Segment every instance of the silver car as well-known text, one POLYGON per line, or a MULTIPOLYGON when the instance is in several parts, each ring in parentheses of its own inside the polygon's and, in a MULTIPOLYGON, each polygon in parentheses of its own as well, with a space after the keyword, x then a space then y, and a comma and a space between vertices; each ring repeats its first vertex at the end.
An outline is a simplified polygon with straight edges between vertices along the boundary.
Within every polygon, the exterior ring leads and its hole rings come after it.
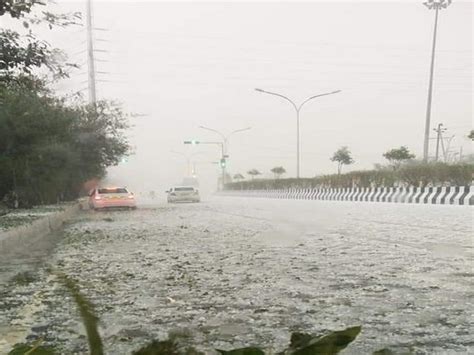
POLYGON ((198 189, 191 186, 178 186, 170 189, 171 190, 166 191, 168 195, 167 199, 168 203, 183 202, 200 202, 200 197, 198 189))

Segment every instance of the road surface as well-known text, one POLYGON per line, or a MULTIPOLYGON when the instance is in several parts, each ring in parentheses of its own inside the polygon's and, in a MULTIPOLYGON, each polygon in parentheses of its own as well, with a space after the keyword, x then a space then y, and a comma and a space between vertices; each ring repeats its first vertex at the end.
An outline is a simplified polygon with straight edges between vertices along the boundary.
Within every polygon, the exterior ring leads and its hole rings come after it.
MULTIPOLYGON (((47 269, 59 270, 74 278, 96 306, 107 354, 129 354, 153 338, 165 339, 170 332, 210 353, 213 348, 228 349, 251 345, 261 345, 274 350, 284 349, 292 331, 318 334, 355 325, 362 325, 362 333, 344 354, 367 353, 387 347, 397 351, 411 349, 420 354, 474 352, 472 336, 474 316, 472 207, 319 201, 301 201, 215 197, 198 204, 167 205, 161 202, 142 204, 138 211, 84 212, 65 229, 54 249, 48 248, 41 260, 35 255, 27 282, 3 281, 0 300, 0 354, 13 342, 42 337, 67 353, 87 353, 87 341, 75 307, 65 291, 47 269)), ((12 260, 2 260, 0 264, 0 273, 11 272, 12 260)), ((13 265, 28 265, 28 257, 24 256, 13 265)))

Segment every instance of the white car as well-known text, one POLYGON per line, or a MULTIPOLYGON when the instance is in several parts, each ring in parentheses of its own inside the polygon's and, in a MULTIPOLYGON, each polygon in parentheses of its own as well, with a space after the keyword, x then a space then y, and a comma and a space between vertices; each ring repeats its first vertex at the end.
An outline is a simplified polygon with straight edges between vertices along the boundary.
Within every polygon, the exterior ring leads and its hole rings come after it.
POLYGON ((169 189, 171 190, 166 191, 168 195, 167 199, 168 203, 183 202, 200 202, 200 197, 198 189, 191 186, 178 186, 169 189))
POLYGON ((91 209, 98 210, 103 210, 108 209, 119 208, 136 209, 137 207, 136 201, 133 193, 129 192, 127 188, 123 187, 109 187, 107 188, 96 188, 91 191, 89 195, 89 205, 91 209))

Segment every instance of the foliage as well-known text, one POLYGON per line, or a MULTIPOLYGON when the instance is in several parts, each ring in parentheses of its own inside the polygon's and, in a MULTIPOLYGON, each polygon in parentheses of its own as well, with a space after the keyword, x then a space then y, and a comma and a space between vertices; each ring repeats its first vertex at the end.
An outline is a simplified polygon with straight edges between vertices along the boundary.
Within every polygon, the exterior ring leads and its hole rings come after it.
POLYGON ((44 6, 49 2, 54 2, 51 0, 0 0, 0 16, 8 15, 12 18, 24 20, 23 25, 25 28, 29 28, 29 24, 38 24, 45 21, 51 29, 54 26, 59 26, 64 27, 73 24, 77 24, 77 20, 80 19, 80 13, 76 12, 67 14, 60 14, 52 13, 44 9, 36 13, 32 12, 34 7, 44 6))
POLYGON ((36 67, 40 67, 47 64, 51 53, 50 49, 46 42, 36 40, 33 36, 26 36, 26 38, 21 38, 20 34, 11 30, 5 30, 0 32, 0 41, 1 45, 0 60, 0 75, 5 76, 16 70, 26 73, 31 73, 32 69, 36 67))
POLYGON ((245 347, 247 348, 242 348, 238 349, 230 350, 229 351, 216 349, 217 352, 222 355, 265 355, 265 352, 259 348, 255 347, 245 347))
POLYGON ((302 355, 325 354, 336 354, 347 347, 357 337, 361 330, 361 326, 356 326, 340 331, 336 331, 322 337, 315 337, 307 334, 295 333, 292 334, 290 346, 286 351, 279 354, 284 355, 302 355))
POLYGON ((339 163, 338 164, 338 174, 340 174, 342 169, 343 164, 344 165, 349 165, 354 163, 354 161, 348 148, 348 147, 344 146, 340 148, 339 148, 330 159, 331 161, 339 163))
POLYGON ((472 140, 474 140, 474 130, 471 130, 468 136, 467 137, 472 140))
POLYGON ((244 180, 245 178, 242 174, 238 173, 234 175, 233 178, 234 180, 239 181, 244 180))
POLYGON ((415 158, 415 155, 411 153, 410 152, 406 146, 402 146, 399 148, 395 148, 390 150, 383 154, 383 158, 384 157, 393 165, 395 169, 399 168, 401 163, 404 161, 407 161, 415 158))
POLYGON ((31 0, 20 1, 8 0, 0 0, 0 16, 8 16, 22 22, 26 34, 0 28, 0 200, 4 200, 11 207, 30 207, 34 204, 54 203, 60 200, 75 198, 83 182, 92 178, 99 178, 105 174, 106 167, 117 164, 121 156, 128 154, 129 148, 124 132, 127 128, 127 118, 117 104, 102 102, 92 106, 79 103, 67 106, 65 101, 54 96, 47 88, 45 79, 38 78, 34 73, 41 68, 47 68, 54 77, 62 77, 67 75, 67 68, 70 64, 65 63, 60 51, 51 48, 47 43, 36 38, 30 25, 45 23, 50 27, 71 25, 78 18, 78 14, 54 14, 45 10, 39 11, 47 1, 31 0))
POLYGON ((318 176, 313 178, 302 178, 298 179, 294 178, 282 179, 264 179, 245 181, 239 183, 227 184, 225 189, 234 190, 286 189, 293 188, 351 188, 355 187, 364 188, 405 186, 424 187, 429 185, 436 186, 442 185, 463 186, 470 185, 474 168, 474 163, 464 163, 450 164, 438 162, 425 164, 418 162, 410 162, 405 164, 395 171, 390 168, 379 168, 374 170, 360 171, 353 171, 349 173, 318 176))
POLYGON ((282 175, 286 173, 286 170, 281 166, 277 167, 275 167, 271 169, 271 171, 274 175, 276 179, 279 179, 281 176, 282 175))
POLYGON ((261 172, 256 169, 252 169, 248 171, 247 174, 251 176, 251 177, 253 180, 256 176, 261 175, 261 172))
POLYGON ((52 348, 40 345, 43 341, 40 339, 34 343, 30 345, 26 344, 18 344, 7 354, 10 355, 54 355, 58 353, 52 348))
POLYGON ((55 203, 59 200, 74 199, 80 190, 82 183, 92 178, 104 176, 106 167, 118 164, 120 157, 128 153, 129 147, 124 132, 128 128, 127 117, 118 105, 106 102, 100 102, 95 105, 83 105, 67 106, 65 102, 50 95, 47 91, 37 87, 26 80, 27 84, 11 83, 0 86, 0 161, 0 199, 9 194, 20 200, 20 207, 29 207, 34 204, 55 203))
POLYGON ((63 63, 64 54, 59 50, 51 48, 48 43, 37 38, 33 33, 30 26, 34 24, 47 23, 50 28, 54 26, 65 26, 76 23, 75 21, 80 17, 78 13, 68 14, 56 14, 46 11, 39 12, 40 16, 32 11, 33 7, 38 6, 45 5, 45 2, 36 0, 17 1, 13 0, 0 0, 0 17, 7 14, 11 17, 22 21, 23 26, 27 29, 27 33, 23 35, 16 31, 5 29, 0 29, 0 83, 15 80, 19 74, 31 74, 33 70, 42 67, 47 67, 55 78, 60 78, 68 75, 67 68, 78 66, 70 63, 63 63))
MULTIPOLYGON (((340 331, 332 332, 322 337, 303 333, 293 333, 288 348, 276 354, 281 355, 330 355, 338 353, 349 345, 357 337, 361 330, 361 326, 356 326, 340 331)), ((94 313, 94 308, 92 304, 81 292, 76 282, 64 274, 56 272, 56 275, 63 285, 71 295, 78 308, 83 323, 86 329, 87 338, 91 355, 101 355, 104 353, 102 340, 98 328, 99 319, 94 313)), ((179 345, 178 337, 171 337, 167 340, 161 341, 154 340, 133 353, 133 355, 203 355, 203 353, 198 351, 192 347, 183 347, 179 345)), ((23 355, 30 354, 53 355, 56 353, 53 348, 45 347, 39 347, 43 339, 38 339, 32 345, 24 344, 17 344, 8 355, 23 355)), ((222 350, 216 349, 217 352, 224 355, 265 355, 265 351, 260 347, 256 346, 230 350, 222 350)))
POLYGON ((32 7, 36 5, 43 5, 45 2, 38 0, 26 0, 22 1, 14 0, 0 0, 0 16, 7 14, 14 18, 21 18, 26 14, 31 12, 32 7))
POLYGON ((91 355, 103 355, 103 344, 98 329, 98 324, 99 318, 94 313, 94 308, 91 302, 81 294, 81 293, 76 282, 62 274, 58 274, 58 276, 72 296, 79 310, 83 323, 85 327, 91 355))
POLYGON ((179 354, 188 355, 204 355, 204 353, 198 351, 193 348, 189 348, 181 349, 177 341, 173 339, 167 339, 169 340, 161 341, 153 340, 153 341, 132 354, 133 355, 181 355, 179 354))

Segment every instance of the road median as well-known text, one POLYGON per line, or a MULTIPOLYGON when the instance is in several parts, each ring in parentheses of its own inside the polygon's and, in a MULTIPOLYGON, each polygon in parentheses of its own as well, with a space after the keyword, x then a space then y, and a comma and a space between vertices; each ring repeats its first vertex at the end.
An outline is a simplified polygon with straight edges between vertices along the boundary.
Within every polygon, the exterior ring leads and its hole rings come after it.
POLYGON ((3 221, 0 221, 0 250, 3 255, 7 253, 22 249, 41 240, 50 233, 60 229, 66 221, 76 214, 79 210, 79 203, 69 203, 42 209, 34 209, 29 212, 25 211, 11 213, 2 217, 3 221))

